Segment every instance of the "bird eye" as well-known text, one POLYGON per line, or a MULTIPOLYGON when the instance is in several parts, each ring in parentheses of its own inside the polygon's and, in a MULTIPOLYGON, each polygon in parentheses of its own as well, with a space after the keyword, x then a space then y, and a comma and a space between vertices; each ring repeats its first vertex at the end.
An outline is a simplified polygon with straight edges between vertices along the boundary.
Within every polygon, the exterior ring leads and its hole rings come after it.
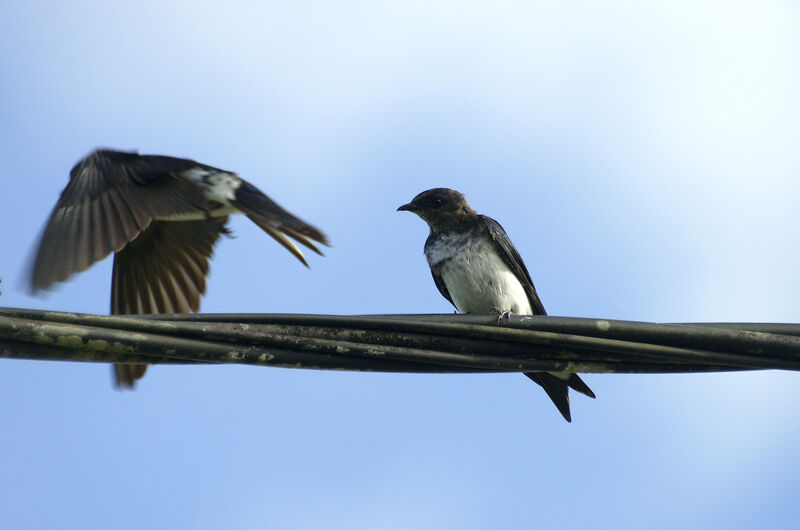
POLYGON ((436 208, 441 207, 443 204, 443 200, 439 198, 433 200, 433 203, 436 208))

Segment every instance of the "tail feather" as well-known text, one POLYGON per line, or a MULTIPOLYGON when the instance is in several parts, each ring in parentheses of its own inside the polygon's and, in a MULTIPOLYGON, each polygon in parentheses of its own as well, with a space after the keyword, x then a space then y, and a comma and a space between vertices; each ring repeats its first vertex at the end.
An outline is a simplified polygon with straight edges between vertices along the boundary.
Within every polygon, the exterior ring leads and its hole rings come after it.
POLYGON ((326 237, 322 232, 285 210, 255 187, 246 181, 242 180, 231 203, 246 215, 263 230, 291 253, 306 266, 308 266, 303 254, 300 250, 287 236, 292 238, 301 244, 318 254, 323 255, 313 241, 325 245, 329 244, 326 237))
POLYGON ((595 394, 577 374, 571 373, 566 381, 566 383, 569 387, 578 392, 591 398, 596 398, 595 394))
POLYGON ((115 379, 115 384, 117 388, 122 388, 133 389, 137 380, 143 377, 146 371, 148 364, 113 364, 113 371, 115 379))
POLYGON ((303 254, 296 245, 281 233, 281 231, 275 227, 269 225, 265 223, 260 222, 257 218, 251 217, 252 220, 269 235, 285 248, 307 267, 309 266, 303 254))
POLYGON ((300 243, 319 255, 324 255, 314 243, 308 239, 305 235, 290 228, 284 226, 280 228, 285 234, 291 237, 300 243))
POLYGON ((569 403, 569 388, 588 396, 595 399, 595 395, 591 390, 580 378, 577 374, 568 374, 566 378, 562 378, 547 372, 529 372, 524 374, 543 388, 554 404, 567 422, 571 422, 571 415, 569 403))

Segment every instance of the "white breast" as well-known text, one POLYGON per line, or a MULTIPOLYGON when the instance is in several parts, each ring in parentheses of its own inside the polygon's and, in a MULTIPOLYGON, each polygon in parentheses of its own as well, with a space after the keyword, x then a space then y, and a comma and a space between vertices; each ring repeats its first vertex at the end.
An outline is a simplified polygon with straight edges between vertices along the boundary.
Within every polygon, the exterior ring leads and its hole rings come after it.
POLYGON ((190 212, 169 216, 163 219, 173 221, 190 221, 206 219, 210 216, 217 217, 225 215, 241 213, 241 211, 231 203, 235 198, 237 189, 241 186, 242 180, 235 174, 198 168, 192 168, 182 172, 181 176, 194 183, 202 189, 205 199, 211 204, 216 206, 213 210, 190 212))
POLYGON ((193 168, 183 172, 182 175, 186 178, 193 181, 203 187, 205 198, 211 202, 227 205, 235 199, 236 191, 241 185, 242 180, 236 175, 231 173, 219 171, 207 170, 199 168, 193 168))
POLYGON ((424 250, 430 266, 440 265, 442 278, 458 311, 464 313, 491 313, 494 308, 518 314, 533 314, 526 292, 520 282, 498 254, 491 242, 476 238, 442 235, 424 250))

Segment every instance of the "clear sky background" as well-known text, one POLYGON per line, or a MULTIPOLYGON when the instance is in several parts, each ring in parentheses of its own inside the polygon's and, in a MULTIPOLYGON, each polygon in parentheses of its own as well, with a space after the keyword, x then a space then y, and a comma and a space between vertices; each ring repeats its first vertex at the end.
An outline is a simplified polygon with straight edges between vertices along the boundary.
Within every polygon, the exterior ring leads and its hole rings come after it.
MULTIPOLYGON (((394 210, 424 189, 443 185, 461 190, 475 209, 500 221, 520 251, 550 314, 655 321, 800 321, 800 214, 800 8, 797 2, 429 2, 139 2, 13 2, 0 9, 0 221, 0 305, 107 314, 112 260, 106 260, 43 298, 30 297, 22 287, 32 249, 74 163, 97 146, 186 157, 238 172, 292 212, 323 229, 334 243, 324 257, 310 256, 310 271, 243 217, 232 221, 236 236, 218 244, 202 308, 205 312, 392 313, 452 312, 435 287, 421 251, 428 229, 420 219, 394 210)), ((664 376, 586 375, 598 399, 572 395, 573 424, 567 424, 539 387, 520 375, 386 375, 227 366, 153 367, 134 392, 114 392, 106 365, 0 360, 0 529, 269 528, 717 528, 794 527, 800 515, 800 374, 775 372, 664 376)))

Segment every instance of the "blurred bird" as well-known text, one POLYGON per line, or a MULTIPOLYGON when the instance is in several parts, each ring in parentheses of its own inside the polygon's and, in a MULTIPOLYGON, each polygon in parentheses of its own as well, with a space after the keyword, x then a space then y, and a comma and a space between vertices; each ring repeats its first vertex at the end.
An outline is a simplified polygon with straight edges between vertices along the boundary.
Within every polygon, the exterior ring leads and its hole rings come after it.
MULTIPOLYGON (((482 314, 487 313, 534 315, 546 315, 524 262, 500 224, 492 218, 478 214, 470 207, 460 192, 445 188, 436 188, 420 193, 409 203, 399 207, 397 211, 409 211, 415 213, 429 225, 430 233, 423 248, 436 285, 442 295, 462 313, 482 314)), ((594 393, 576 374, 563 372, 530 372, 524 374, 543 387, 566 421, 571 422, 568 388, 572 389, 595 399, 594 393)))
MULTIPOLYGON (((199 311, 214 245, 222 234, 230 234, 226 226, 229 214, 243 213, 308 267, 302 252, 288 237, 321 255, 314 241, 328 246, 327 238, 322 232, 286 211, 250 183, 233 173, 187 159, 101 149, 93 152, 73 166, 68 183, 49 218, 36 253, 31 273, 31 284, 33 292, 49 288, 53 283, 64 281, 114 252, 111 298, 111 314, 183 313, 199 311)), ((117 387, 131 388, 144 374, 147 365, 118 364, 114 367, 117 387)))

